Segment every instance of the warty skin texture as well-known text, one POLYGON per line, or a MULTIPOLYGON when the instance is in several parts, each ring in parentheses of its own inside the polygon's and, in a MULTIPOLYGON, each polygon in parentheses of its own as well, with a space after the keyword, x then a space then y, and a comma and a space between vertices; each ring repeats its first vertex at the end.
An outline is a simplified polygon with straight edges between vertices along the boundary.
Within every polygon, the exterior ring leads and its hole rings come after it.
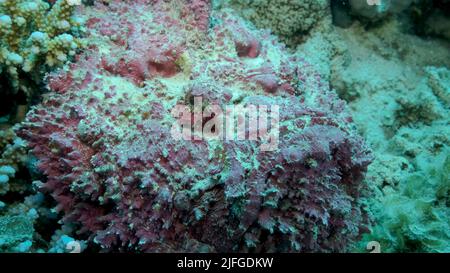
POLYGON ((171 252, 320 252, 343 251, 366 230, 368 221, 361 200, 366 188, 361 182, 371 158, 370 152, 355 132, 344 102, 339 100, 308 62, 290 53, 267 32, 255 30, 239 18, 226 12, 211 12, 208 1, 111 1, 108 6, 99 3, 87 9, 90 47, 69 68, 49 76, 50 93, 29 113, 18 134, 28 142, 39 162, 38 168, 48 177, 41 190, 52 195, 58 203, 57 209, 64 214, 63 222, 79 225, 78 235, 108 251, 171 252), (201 96, 206 104, 231 105, 278 105, 280 109, 280 140, 278 150, 263 153, 259 148, 262 141, 176 141, 169 132, 176 121, 170 112, 178 104, 190 105, 192 96, 201 96))

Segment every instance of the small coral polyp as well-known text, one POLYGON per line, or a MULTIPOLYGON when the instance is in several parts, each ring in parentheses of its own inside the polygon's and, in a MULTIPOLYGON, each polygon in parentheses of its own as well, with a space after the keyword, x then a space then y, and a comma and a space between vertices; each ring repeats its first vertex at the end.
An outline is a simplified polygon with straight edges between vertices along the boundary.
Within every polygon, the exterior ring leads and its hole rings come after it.
POLYGON ((360 198, 366 187, 361 181, 371 158, 370 153, 359 136, 354 131, 352 121, 345 104, 328 88, 328 84, 304 60, 291 54, 266 31, 255 30, 240 19, 224 11, 211 12, 209 1, 196 0, 172 1, 113 1, 105 5, 98 0, 94 6, 86 8, 89 47, 69 68, 49 75, 49 87, 53 90, 28 115, 18 134, 26 140, 39 161, 38 167, 48 177, 41 190, 53 196, 64 216, 62 222, 79 226, 78 235, 99 246, 105 251, 185 252, 320 252, 343 251, 366 230, 367 218, 360 198), (175 140, 170 133, 175 120, 170 111, 177 105, 190 105, 192 96, 200 96, 206 104, 229 105, 276 105, 280 107, 279 145, 276 151, 264 152, 259 149, 262 140, 250 141, 175 140))

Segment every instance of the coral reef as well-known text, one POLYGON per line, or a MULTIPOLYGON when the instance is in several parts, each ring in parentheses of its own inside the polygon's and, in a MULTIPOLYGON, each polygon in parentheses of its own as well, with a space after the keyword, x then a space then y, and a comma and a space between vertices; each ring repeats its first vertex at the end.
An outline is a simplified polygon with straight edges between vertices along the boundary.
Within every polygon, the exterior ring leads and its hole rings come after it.
POLYGON ((27 149, 24 141, 18 138, 15 134, 12 127, 7 127, 0 131, 0 228, 0 252, 28 252, 35 236, 34 224, 37 217, 36 212, 38 208, 37 203, 30 203, 26 204, 10 198, 15 195, 26 196, 30 191, 29 177, 24 177, 20 174, 26 167, 27 155, 27 149))
POLYGON ((369 200, 375 225, 360 243, 356 251, 364 251, 368 241, 379 241, 383 252, 448 252, 449 230, 448 224, 449 214, 448 203, 449 197, 447 171, 449 148, 449 95, 450 55, 448 42, 437 40, 425 40, 405 32, 395 19, 389 19, 379 26, 368 31, 362 24, 357 22, 347 29, 336 29, 331 33, 321 33, 299 46, 300 54, 324 67, 322 75, 329 77, 332 85, 341 97, 348 101, 355 122, 359 130, 374 150, 375 160, 368 168, 367 183, 377 192, 376 197, 369 200))
POLYGON ((51 212, 45 197, 36 193, 32 185, 33 168, 30 168, 34 157, 29 157, 27 146, 24 141, 16 136, 13 125, 23 120, 30 105, 39 100, 39 94, 45 89, 43 84, 46 73, 65 64, 83 44, 79 36, 82 30, 80 18, 73 15, 76 6, 80 1, 59 0, 55 1, 29 0, 0 0, 0 94, 2 98, 0 105, 0 245, 1 252, 46 252, 52 243, 48 243, 41 235, 42 225, 47 225, 48 230, 42 233, 51 232, 52 225, 47 224, 56 220, 56 214, 51 212))
MULTIPOLYGON (((345 251, 367 228, 367 217, 362 200, 368 187, 361 181, 372 156, 356 132, 345 104, 329 88, 327 84, 308 62, 290 53, 266 31, 255 30, 244 21, 227 11, 212 11, 208 1, 196 0, 162 1, 112 1, 105 5, 97 1, 93 7, 86 8, 89 47, 69 68, 49 75, 49 86, 52 91, 44 96, 43 102, 32 109, 16 133, 28 142, 38 160, 37 167, 48 179, 39 186, 41 192, 51 194, 57 202, 56 210, 63 213, 62 223, 72 228, 77 236, 91 245, 98 245, 103 251, 180 252, 250 251, 263 252, 320 252, 345 251), (195 109, 198 96, 203 99, 205 109, 213 105, 259 105, 280 107, 278 149, 264 152, 260 146, 267 143, 267 139, 244 140, 198 139, 186 141, 174 139, 172 126, 181 121, 172 115, 177 105, 185 105, 187 109, 195 109)), ((55 248, 68 238, 60 236, 54 238, 55 248)), ((209 117, 205 116, 201 123, 208 124, 209 117)))
MULTIPOLYGON (((0 199, 6 202, 0 201, 0 252, 36 252, 40 253, 47 252, 70 252, 66 245, 61 246, 61 238, 64 238, 66 242, 70 237, 65 234, 72 234, 72 230, 65 227, 59 230, 57 225, 58 215, 51 209, 52 205, 42 193, 32 193, 36 191, 30 189, 21 195, 27 195, 20 201, 11 199, 11 192, 4 195, 0 194, 0 199)), ((84 249, 83 240, 78 240, 81 249, 84 249)), ((40 183, 35 180, 34 184, 40 183)))
POLYGON ((321 20, 330 16, 329 5, 329 0, 256 0, 223 0, 216 1, 218 6, 230 7, 237 11, 240 15, 254 23, 259 28, 269 29, 275 34, 279 36, 283 42, 291 44, 295 41, 301 40, 314 28, 318 25, 321 20))
POLYGON ((23 216, 0 216, 0 249, 8 247, 12 247, 12 250, 16 252, 27 252, 31 246, 31 240, 33 236, 34 229, 33 228, 33 221, 29 217, 23 216))
POLYGON ((8 74, 12 82, 14 89, 19 88, 20 83, 19 78, 20 70, 26 73, 36 72, 40 70, 40 66, 45 65, 52 67, 65 63, 69 56, 73 56, 80 43, 77 39, 67 32, 69 32, 80 26, 80 20, 72 16, 74 5, 70 1, 64 0, 57 1, 51 8, 49 4, 40 0, 4 0, 0 2, 1 24, 0 30, 2 39, 1 40, 0 68, 8 74))
POLYGON ((44 238, 53 233, 53 229, 57 229, 58 214, 53 210, 54 204, 48 200, 49 198, 36 191, 37 187, 43 182, 37 180, 31 183, 32 179, 37 174, 37 170, 33 171, 33 157, 28 156, 28 148, 24 141, 16 136, 12 127, 7 127, 0 131, 0 247, 0 252, 67 252, 66 248, 57 247, 61 237, 72 232, 66 228, 65 233, 58 231, 53 235, 54 239, 44 238))
POLYGON ((21 139, 16 137, 12 127, 1 131, 0 132, 1 139, 0 146, 0 194, 4 194, 9 191, 13 191, 20 192, 24 191, 28 182, 19 181, 13 179, 20 168, 24 166, 27 159, 27 150, 26 145, 21 139))
MULTIPOLYGON (((414 159, 403 163, 399 169, 394 168, 389 171, 375 165, 371 167, 370 173, 381 172, 391 177, 391 173, 397 174, 403 169, 404 175, 397 175, 396 181, 379 181, 384 183, 379 199, 372 200, 372 210, 378 224, 374 227, 372 232, 362 242, 377 240, 382 244, 385 252, 439 252, 448 253, 450 249, 450 228, 448 220, 450 216, 449 205, 450 185, 449 181, 450 155, 448 133, 448 124, 438 129, 432 129, 434 136, 430 137, 430 133, 425 133, 421 130, 406 128, 402 129, 400 135, 407 138, 396 137, 393 141, 396 147, 400 141, 403 145, 416 147, 400 147, 400 154, 404 156, 410 153, 409 149, 413 148, 417 154, 414 159), (443 145, 443 148, 429 147, 424 148, 426 142, 431 146, 443 145)), ((381 154, 376 162, 382 161, 387 157, 381 154)))
POLYGON ((15 107, 26 108, 41 89, 40 85, 42 84, 45 73, 56 67, 65 64, 83 44, 79 37, 81 21, 73 15, 76 2, 65 0, 60 0, 51 5, 43 0, 1 0, 0 5, 0 76, 2 80, 1 93, 3 100, 0 115, 10 115, 14 122, 22 112, 15 107))
POLYGON ((256 0, 0 0, 0 184, 0 252, 76 253, 83 252, 367 252, 369 242, 378 241, 381 252, 450 252, 450 49, 450 0, 444 0, 256 0), (253 119, 257 114, 268 117, 269 125, 253 119), (246 129, 240 136, 226 126, 246 129), (198 129, 186 140, 179 134, 198 129), (241 113, 231 121, 221 119, 241 113))

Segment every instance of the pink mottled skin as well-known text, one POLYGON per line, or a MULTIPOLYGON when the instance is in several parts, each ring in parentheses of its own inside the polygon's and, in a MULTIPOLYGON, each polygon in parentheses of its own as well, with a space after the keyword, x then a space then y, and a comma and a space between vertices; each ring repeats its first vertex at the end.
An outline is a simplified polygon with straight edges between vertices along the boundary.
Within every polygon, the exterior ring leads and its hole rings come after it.
POLYGON ((227 12, 210 12, 210 1, 186 0, 175 6, 168 1, 124 1, 112 0, 107 6, 97 1, 94 7, 87 7, 90 47, 67 69, 51 74, 48 78, 49 92, 41 104, 33 108, 17 133, 28 142, 39 162, 38 166, 47 179, 41 190, 53 196, 63 217, 62 222, 78 227, 77 234, 100 246, 103 251, 177 252, 325 252, 342 251, 367 229, 367 215, 359 199, 366 187, 361 181, 372 157, 361 138, 355 134, 345 104, 328 87, 309 64, 287 52, 268 32, 251 29, 244 21, 227 12), (269 153, 259 149, 263 139, 252 141, 225 140, 215 145, 205 140, 187 141, 174 140, 170 128, 178 121, 170 114, 176 104, 190 105, 194 96, 201 96, 206 104, 276 105, 280 107, 280 132, 278 149, 269 153), (178 65, 181 56, 188 58, 182 67, 178 65), (269 51, 276 51, 276 59, 269 51))
POLYGON ((246 26, 244 26, 242 22, 231 19, 226 19, 226 23, 232 31, 232 38, 235 44, 235 48, 237 53, 239 57, 255 58, 259 56, 261 48, 261 44, 259 40, 251 33, 246 26))
POLYGON ((252 70, 248 71, 248 78, 255 81, 257 83, 262 86, 262 87, 266 92, 271 93, 275 93, 277 90, 279 86, 278 82, 279 80, 277 76, 272 70, 270 66, 266 66, 256 70, 252 70))
POLYGON ((199 30, 204 32, 208 30, 209 26, 210 13, 211 9, 211 4, 209 0, 187 0, 187 2, 185 6, 184 5, 184 10, 185 16, 191 16, 189 15, 193 13, 193 20, 192 24, 199 30))

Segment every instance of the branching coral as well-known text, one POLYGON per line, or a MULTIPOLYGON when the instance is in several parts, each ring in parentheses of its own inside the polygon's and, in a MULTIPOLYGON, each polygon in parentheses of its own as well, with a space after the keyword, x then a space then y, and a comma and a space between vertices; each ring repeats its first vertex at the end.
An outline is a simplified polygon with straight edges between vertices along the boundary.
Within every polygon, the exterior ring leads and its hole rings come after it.
POLYGON ((40 187, 42 192, 50 193, 57 202, 56 210, 65 214, 62 223, 76 225, 79 234, 106 251, 127 251, 160 252, 174 251, 297 252, 342 251, 367 229, 367 217, 360 198, 367 186, 361 182, 371 156, 362 139, 355 134, 345 103, 329 90, 328 84, 302 59, 292 55, 266 31, 257 31, 247 26, 244 21, 227 12, 211 12, 209 2, 198 0, 160 1, 140 0, 136 1, 109 1, 108 6, 97 2, 95 7, 86 9, 90 34, 87 38, 92 46, 68 69, 49 75, 49 86, 52 90, 40 105, 34 107, 17 133, 29 143, 39 161, 37 166, 48 178, 40 187), (279 146, 269 153, 259 148, 267 141, 262 137, 253 140, 221 139, 180 140, 173 137, 172 126, 180 121, 172 114, 177 105, 191 106, 196 97, 202 97, 205 106, 254 105, 279 107, 279 146))
MULTIPOLYGON (((70 56, 75 55, 75 51, 80 48, 81 42, 70 33, 76 33, 77 29, 81 24, 80 20, 72 16, 74 8, 73 1, 63 0, 59 0, 52 6, 46 2, 41 0, 0 0, 0 73, 5 73, 9 76, 12 86, 11 91, 16 92, 20 88, 24 77, 28 77, 37 82, 41 82, 43 75, 48 69, 64 64, 70 56)), ((32 92, 23 87, 23 92, 32 92)))
POLYGON ((43 198, 38 198, 43 194, 29 195, 33 192, 32 187, 26 166, 29 159, 27 155, 28 150, 24 141, 16 136, 12 127, 7 126, 0 131, 0 252, 28 252, 32 250, 32 247, 37 235, 35 232, 34 226, 39 215, 49 215, 48 209, 41 206, 43 198))
POLYGON ((25 185, 10 183, 12 179, 15 175, 19 168, 25 165, 27 151, 26 144, 19 138, 14 133, 12 128, 8 128, 0 131, 1 140, 0 145, 0 195, 5 193, 11 190, 19 191, 23 191, 25 185))
POLYGON ((51 241, 47 234, 51 234, 53 230, 57 229, 60 225, 56 225, 58 215, 51 209, 53 206, 42 193, 37 193, 36 188, 42 182, 36 181, 31 183, 33 175, 32 170, 27 168, 32 163, 32 158, 28 157, 28 150, 24 141, 16 136, 12 127, 7 127, 0 131, 0 252, 66 252, 65 245, 61 246, 61 237, 72 232, 66 228, 62 231, 57 231, 51 241))

